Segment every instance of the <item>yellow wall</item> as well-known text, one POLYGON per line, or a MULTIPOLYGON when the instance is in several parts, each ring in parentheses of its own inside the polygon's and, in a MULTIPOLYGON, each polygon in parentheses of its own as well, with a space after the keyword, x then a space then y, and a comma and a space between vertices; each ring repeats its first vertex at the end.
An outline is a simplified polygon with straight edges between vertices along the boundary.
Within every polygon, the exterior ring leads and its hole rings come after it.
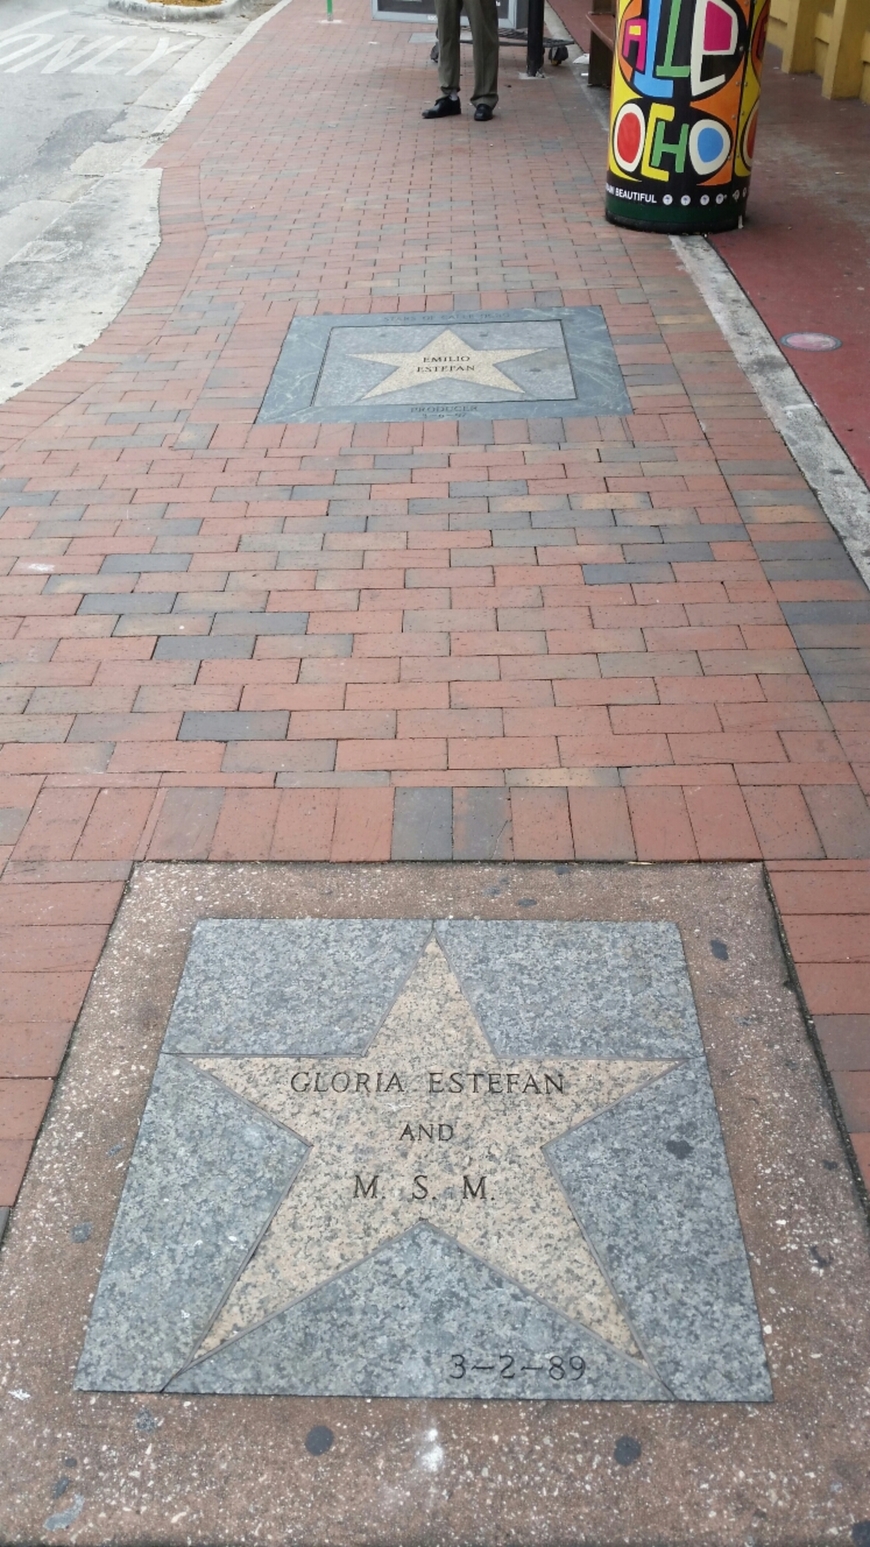
POLYGON ((772 0, 768 31, 769 42, 780 49, 784 49, 786 40, 787 26, 792 0, 772 0))
POLYGON ((832 0, 796 0, 772 0, 770 32, 770 41, 783 50, 783 70, 789 73, 816 73, 822 77, 822 95, 828 98, 860 97, 870 104, 870 0, 832 0))

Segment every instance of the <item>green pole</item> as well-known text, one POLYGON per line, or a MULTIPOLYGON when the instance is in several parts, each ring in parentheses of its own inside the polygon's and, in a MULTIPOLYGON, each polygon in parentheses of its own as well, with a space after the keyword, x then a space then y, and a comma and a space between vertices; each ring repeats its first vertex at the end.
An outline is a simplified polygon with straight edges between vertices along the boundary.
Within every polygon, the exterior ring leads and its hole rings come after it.
POLYGON ((333 15, 333 0, 326 0, 326 7, 327 19, 331 20, 333 15))

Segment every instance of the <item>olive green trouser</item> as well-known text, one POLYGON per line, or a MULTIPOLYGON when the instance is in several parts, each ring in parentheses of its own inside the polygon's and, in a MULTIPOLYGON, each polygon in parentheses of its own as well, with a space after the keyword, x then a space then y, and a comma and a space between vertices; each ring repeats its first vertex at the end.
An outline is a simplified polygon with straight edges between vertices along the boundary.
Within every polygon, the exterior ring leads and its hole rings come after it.
POLYGON ((498 100, 497 86, 499 54, 497 0, 460 0, 436 0, 439 50, 439 80, 442 97, 458 91, 460 78, 460 12, 463 4, 469 20, 473 43, 474 87, 471 99, 474 104, 484 104, 494 108, 498 100))

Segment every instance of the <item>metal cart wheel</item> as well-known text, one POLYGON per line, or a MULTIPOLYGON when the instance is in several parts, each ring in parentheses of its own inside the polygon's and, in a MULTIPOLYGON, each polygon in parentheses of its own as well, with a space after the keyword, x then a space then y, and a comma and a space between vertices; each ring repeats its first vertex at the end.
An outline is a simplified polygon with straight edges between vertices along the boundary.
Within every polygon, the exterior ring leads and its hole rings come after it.
POLYGON ((567 47, 562 44, 549 48, 548 57, 551 64, 558 66, 568 59, 569 55, 569 51, 567 47))

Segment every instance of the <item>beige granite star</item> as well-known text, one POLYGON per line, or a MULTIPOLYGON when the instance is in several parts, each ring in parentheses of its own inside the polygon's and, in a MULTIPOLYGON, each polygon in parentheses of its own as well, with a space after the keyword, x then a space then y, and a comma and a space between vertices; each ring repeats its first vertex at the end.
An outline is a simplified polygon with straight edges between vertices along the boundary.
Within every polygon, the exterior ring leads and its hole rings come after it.
POLYGON ((631 1356, 638 1353, 630 1328, 576 1218, 545 1150, 548 1143, 666 1073, 672 1062, 567 1058, 499 1059, 485 1037, 438 942, 433 937, 427 945, 364 1056, 197 1058, 195 1064, 300 1136, 311 1148, 257 1250, 240 1274, 197 1352, 199 1358, 309 1293, 421 1222, 428 1222, 512 1281, 631 1356))
POLYGON ((522 395, 524 391, 498 368, 500 363, 541 352, 540 347, 502 350, 478 350, 464 341, 448 327, 421 349, 409 352, 358 354, 355 358, 395 367, 393 373, 363 395, 365 400, 407 389, 428 386, 439 380, 458 380, 478 386, 492 387, 522 395))

